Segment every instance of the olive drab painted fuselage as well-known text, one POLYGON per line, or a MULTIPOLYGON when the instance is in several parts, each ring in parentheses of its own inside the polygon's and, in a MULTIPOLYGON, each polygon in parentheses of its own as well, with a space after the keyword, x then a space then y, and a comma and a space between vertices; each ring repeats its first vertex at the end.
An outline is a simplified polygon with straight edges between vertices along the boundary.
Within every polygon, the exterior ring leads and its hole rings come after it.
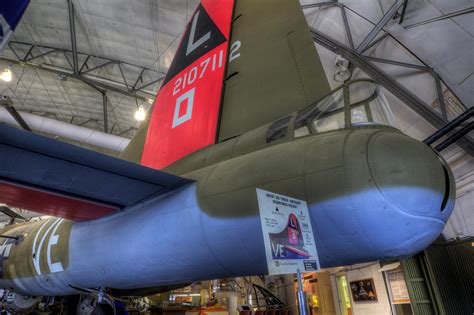
MULTIPOLYGON (((6 131, 0 135, 0 150, 11 154, 0 154, 0 188, 4 178, 10 178, 15 196, 0 190, 0 202, 35 202, 35 198, 24 198, 28 192, 45 193, 42 207, 23 208, 47 213, 53 201, 61 201, 57 207, 64 216, 80 213, 81 222, 52 218, 5 227, 0 234, 14 238, 0 239, 1 261, 0 287, 27 296, 49 296, 79 294, 84 290, 102 288, 129 290, 163 287, 203 280, 262 274, 268 272, 256 190, 261 189, 307 201, 321 267, 326 267, 405 257, 421 251, 437 238, 453 209, 455 190, 451 172, 444 161, 428 146, 403 134, 394 128, 375 124, 369 120, 358 126, 351 125, 351 106, 345 99, 343 107, 329 109, 344 117, 345 123, 325 132, 316 130, 311 115, 325 113, 311 106, 327 95, 334 106, 329 83, 298 0, 203 0, 193 15, 148 118, 140 127, 120 160, 62 145, 49 139, 6 131), (96 210, 84 206, 71 209, 63 206, 64 196, 108 206, 122 200, 117 212, 101 217, 96 210), (127 193, 119 183, 127 183, 127 178, 137 187, 158 187, 162 192, 129 202, 117 192, 127 193), (23 172, 17 171, 15 159, 23 163, 23 172), (296 132, 302 126, 307 128, 306 135, 296 132), (144 167, 166 168, 161 172, 144 167), (91 191, 91 182, 101 192, 91 191), (128 173, 120 173, 119 166, 127 169, 128 173), (109 185, 97 185, 110 178, 109 185)), ((144 196, 143 190, 135 189, 132 197, 144 196)))
POLYGON ((18 239, 2 239, 2 244, 0 247, 0 252, 3 258, 2 274, 1 275, 3 279, 23 278, 63 271, 68 267, 69 259, 69 251, 68 253, 70 233, 73 222, 62 219, 54 218, 50 218, 31 223, 27 223, 9 226, 1 232, 5 235, 17 238, 18 239))
POLYGON ((270 143, 265 143, 266 127, 201 150, 172 165, 167 171, 173 172, 173 167, 183 171, 180 175, 197 181, 166 196, 148 200, 116 214, 89 222, 76 223, 60 219, 51 219, 7 227, 1 234, 18 237, 19 241, 7 240, 3 245, 3 275, 0 286, 28 295, 58 295, 78 293, 77 288, 105 287, 119 289, 129 289, 162 286, 214 278, 261 274, 267 271, 256 193, 256 187, 307 200, 321 264, 325 267, 412 255, 426 247, 439 235, 453 207, 454 199, 452 181, 444 176, 443 163, 429 147, 400 133, 391 127, 365 126, 296 138, 291 135, 270 143), (451 188, 446 197, 446 179, 451 188))

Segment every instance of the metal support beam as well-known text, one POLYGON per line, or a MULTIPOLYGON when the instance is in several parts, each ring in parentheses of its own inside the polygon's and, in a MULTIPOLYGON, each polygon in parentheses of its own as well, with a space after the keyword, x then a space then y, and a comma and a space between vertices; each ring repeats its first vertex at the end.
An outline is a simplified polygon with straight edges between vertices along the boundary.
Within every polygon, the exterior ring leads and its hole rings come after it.
POLYGON ((347 17, 345 7, 344 5, 339 5, 341 12, 344 24, 345 31, 347 36, 350 47, 353 49, 355 48, 351 32, 347 17))
POLYGON ((442 92, 441 80, 438 74, 433 70, 432 69, 431 73, 435 80, 438 97, 440 104, 440 108, 442 115, 445 120, 448 120, 446 106, 443 91, 442 92))
POLYGON ((141 100, 146 101, 149 97, 142 97, 136 94, 138 92, 154 97, 157 92, 148 90, 146 88, 158 82, 164 78, 165 73, 151 69, 124 62, 103 57, 90 55, 78 52, 76 53, 85 59, 77 73, 73 71, 74 65, 68 56, 74 55, 72 50, 52 47, 48 46, 34 45, 27 43, 15 41, 9 41, 9 48, 17 58, 8 58, 0 56, 0 60, 3 60, 21 65, 52 72, 69 77, 71 77, 92 85, 141 100), (111 64, 117 64, 121 69, 120 79, 115 76, 109 79, 110 74, 92 74, 91 71, 110 65, 111 64), (65 68, 59 65, 47 64, 41 58, 54 52, 58 53, 54 57, 60 59, 62 55, 71 68, 65 68), (135 81, 136 85, 133 89, 125 79, 122 64, 133 69, 139 74, 135 81), (87 63, 94 59, 99 65, 89 68, 87 63), (139 81, 143 81, 143 77, 146 72, 148 78, 142 86, 137 87, 139 81), (26 54, 22 59, 20 51, 24 51, 27 50, 26 54), (40 50, 37 56, 32 56, 36 50, 40 50))
POLYGON ((152 81, 141 86, 133 90, 134 91, 143 89, 159 82, 165 79, 164 78, 163 76, 162 78, 152 81))
POLYGON ((20 126, 23 129, 27 131, 32 132, 32 130, 29 126, 24 120, 21 116, 19 112, 13 107, 12 106, 10 107, 6 107, 6 109, 15 120, 20 126))
POLYGON ((76 37, 75 24, 75 18, 74 5, 72 1, 73 0, 67 0, 68 4, 70 31, 71 42, 73 61, 73 71, 75 75, 79 74, 78 60, 77 47, 76 37))
POLYGON ((6 96, 2 96, 0 100, 0 105, 5 107, 5 108, 18 124, 21 128, 30 132, 32 132, 32 130, 29 126, 24 120, 21 116, 19 112, 13 107, 13 103, 10 98, 6 96))
POLYGON ((364 53, 371 48, 376 45, 383 40, 389 36, 390 36, 390 33, 386 32, 378 38, 370 43, 361 53, 364 53))
POLYGON ((124 82, 126 87, 127 87, 127 90, 129 90, 129 86, 128 84, 122 68, 120 64, 117 65, 121 74, 123 81, 124 82))
POLYGON ((467 110, 456 118, 441 128, 439 129, 433 134, 429 137, 423 141, 425 144, 431 145, 445 135, 459 126, 464 122, 472 117, 474 117, 474 107, 471 107, 471 108, 467 110))
POLYGON ((15 56, 16 56, 17 60, 22 60, 22 58, 18 55, 16 51, 11 44, 11 42, 8 42, 8 46, 15 56))
MULTIPOLYGON (((63 54, 65 59, 69 65, 70 69, 73 69, 74 66, 72 62, 71 64, 71 61, 70 61, 66 51, 62 51, 63 54)), ((74 70, 73 71, 74 73, 74 70)))
POLYGON ((89 55, 88 55, 82 65, 80 69, 79 70, 80 74, 83 70, 85 66, 86 67, 88 68, 87 64, 91 56, 89 55))
POLYGON ((26 61, 34 48, 35 48, 35 45, 31 45, 22 60, 22 61, 26 61))
POLYGON ((131 127, 119 133, 117 136, 122 136, 131 131, 137 128, 131 127))
POLYGON ((138 82, 143 80, 142 77, 146 70, 147 69, 142 69, 138 77, 132 87, 132 90, 135 90, 136 86, 137 86, 138 82))
POLYGON ((299 309, 299 315, 305 315, 307 314, 306 307, 306 298, 304 294, 302 280, 300 269, 297 269, 297 280, 298 284, 297 293, 297 297, 299 309))
POLYGON ((31 61, 45 56, 58 51, 57 49, 53 49, 48 51, 44 53, 41 53, 41 54, 34 56, 30 56, 32 57, 28 58, 25 60, 23 61, 29 62, 31 61))
POLYGON ((376 62, 394 65, 409 68, 411 68, 419 70, 426 71, 431 73, 432 69, 426 66, 418 65, 407 63, 396 61, 380 58, 368 56, 364 57, 371 61, 376 62))
POLYGON ((474 7, 470 7, 465 9, 446 14, 443 15, 438 17, 433 18, 423 21, 412 24, 404 27, 406 29, 410 29, 419 26, 427 24, 446 19, 451 18, 458 16, 467 14, 472 13, 474 12, 474 7))
POLYGON ((457 131, 444 141, 436 146, 435 149, 436 151, 440 152, 442 151, 469 133, 474 130, 474 122, 470 122, 468 125, 457 131))
POLYGON ((107 95, 105 92, 101 95, 103 95, 103 114, 104 132, 107 133, 108 133, 108 104, 107 95))
MULTIPOLYGON (((117 62, 113 60, 109 60, 111 61, 108 61, 95 67, 88 69, 84 71, 81 71, 81 74, 85 74, 91 72, 100 68, 106 67, 107 66, 111 64, 115 64, 117 62)), ((81 68, 82 70, 82 67, 81 68)))
POLYGON ((112 127, 110 131, 110 134, 113 134, 113 132, 117 124, 118 123, 113 123, 112 127))
MULTIPOLYGON (((322 33, 314 29, 310 29, 311 35, 315 42, 339 55, 341 55, 363 71, 387 90, 413 109, 421 116, 437 128, 440 128, 446 124, 447 120, 436 112, 427 104, 389 75, 376 66, 360 53, 322 33)), ((474 156, 474 143, 468 136, 458 140, 458 144, 470 154, 474 156)))
MULTIPOLYGON (((108 99, 107 97, 106 90, 100 88, 87 82, 83 82, 88 85, 97 91, 102 94, 103 106, 103 124, 104 132, 108 134, 108 99)), ((78 125, 80 126, 84 126, 83 125, 89 122, 94 121, 97 123, 97 121, 92 119, 89 119, 78 125)))
POLYGON ((322 2, 313 4, 309 4, 303 5, 300 7, 303 9, 316 8, 326 6, 332 6, 337 5, 337 1, 330 1, 326 2, 322 2))
POLYGON ((403 4, 405 0, 397 0, 392 6, 385 14, 382 18, 374 27, 365 38, 357 48, 357 52, 361 52, 364 51, 371 42, 383 28, 397 13, 400 8, 403 4))
POLYGON ((83 126, 92 121, 96 121, 93 119, 86 119, 86 120, 78 124, 75 125, 82 126, 83 126))
POLYGON ((82 76, 63 70, 59 70, 48 67, 43 66, 30 63, 26 63, 8 58, 0 57, 0 60, 4 60, 8 62, 40 70, 46 71, 57 74, 63 75, 80 81, 89 85, 89 86, 93 86, 104 89, 134 98, 138 100, 147 101, 148 98, 135 94, 139 90, 138 89, 134 92, 127 91, 123 89, 117 87, 100 81, 95 79, 82 76))
POLYGON ((105 93, 106 90, 100 88, 96 86, 95 85, 88 82, 82 82, 84 83, 92 88, 102 94, 105 93))
POLYGON ((408 3, 408 0, 404 0, 404 2, 401 15, 400 14, 399 24, 403 23, 404 18, 406 11, 408 3))

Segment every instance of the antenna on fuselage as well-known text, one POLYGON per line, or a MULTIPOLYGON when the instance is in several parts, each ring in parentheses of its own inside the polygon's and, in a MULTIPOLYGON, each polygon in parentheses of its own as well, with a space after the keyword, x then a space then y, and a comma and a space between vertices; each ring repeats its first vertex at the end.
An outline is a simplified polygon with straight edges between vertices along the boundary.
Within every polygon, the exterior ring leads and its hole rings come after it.
POLYGON ((10 236, 4 235, 0 235, 0 238, 13 239, 17 241, 19 240, 19 237, 10 236))

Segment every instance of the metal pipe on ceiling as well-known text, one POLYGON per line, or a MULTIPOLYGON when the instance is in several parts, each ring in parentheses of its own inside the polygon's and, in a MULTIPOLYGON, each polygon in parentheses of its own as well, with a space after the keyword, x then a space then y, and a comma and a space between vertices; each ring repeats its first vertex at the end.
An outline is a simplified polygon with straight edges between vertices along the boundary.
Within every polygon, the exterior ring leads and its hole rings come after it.
POLYGON ((75 12, 74 5, 72 1, 73 0, 68 0, 69 23, 70 25, 70 33, 72 50, 73 62, 73 68, 74 74, 78 75, 79 73, 78 59, 77 46, 76 38, 75 23, 75 12))
MULTIPOLYGON (((67 123, 44 117, 24 112, 19 112, 21 116, 31 129, 35 132, 48 134, 72 140, 81 143, 98 147, 117 152, 122 152, 127 146, 130 141, 129 139, 113 135, 83 127, 67 123)), ((15 126, 18 126, 18 124, 5 107, 0 107, 0 123, 4 123, 15 126)))

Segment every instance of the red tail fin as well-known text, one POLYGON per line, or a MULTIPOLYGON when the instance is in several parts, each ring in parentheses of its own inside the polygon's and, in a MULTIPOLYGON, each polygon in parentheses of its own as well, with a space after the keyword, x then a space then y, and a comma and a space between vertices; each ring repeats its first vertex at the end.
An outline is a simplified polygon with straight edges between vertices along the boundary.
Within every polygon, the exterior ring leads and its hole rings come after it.
POLYGON ((219 116, 222 88, 227 57, 229 35, 234 4, 234 0, 202 0, 186 29, 177 52, 155 101, 142 157, 141 164, 150 167, 160 169, 191 153, 215 142, 216 132, 219 116))

